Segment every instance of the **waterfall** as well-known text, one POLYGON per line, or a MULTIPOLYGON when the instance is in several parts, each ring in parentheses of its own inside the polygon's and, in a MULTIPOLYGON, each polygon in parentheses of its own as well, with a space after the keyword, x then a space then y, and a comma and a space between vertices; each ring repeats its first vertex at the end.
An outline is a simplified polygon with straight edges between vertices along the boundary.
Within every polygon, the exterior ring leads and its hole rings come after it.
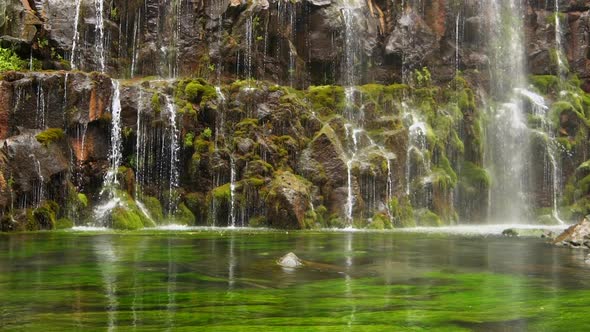
POLYGON ((560 0, 555 0, 555 7, 554 11, 555 19, 555 51, 557 66, 557 75, 560 80, 564 80, 565 76, 567 72, 567 65, 563 59, 563 55, 564 49, 562 43, 562 38, 563 34, 562 31, 560 14, 559 3, 560 0))
POLYGON ((516 91, 529 101, 531 105, 533 114, 541 120, 541 126, 540 130, 534 130, 535 133, 542 136, 547 142, 545 145, 545 153, 548 159, 544 167, 545 178, 547 178, 551 192, 552 216, 556 221, 562 224, 564 223, 559 214, 559 210, 558 201, 561 196, 562 191, 561 176, 561 162, 559 146, 555 138, 554 131, 551 123, 547 119, 549 108, 546 104, 545 100, 542 96, 530 91, 523 89, 516 89, 516 91))
POLYGON ((136 159, 135 182, 135 188, 136 200, 141 200, 143 194, 141 186, 144 180, 144 165, 146 146, 146 134, 143 130, 142 125, 143 103, 142 105, 143 95, 143 90, 140 90, 139 98, 138 98, 137 102, 136 143, 136 159))
MULTIPOLYGON (((411 195, 412 171, 412 166, 418 167, 418 165, 412 165, 412 153, 417 153, 422 159, 423 166, 426 172, 430 174, 430 167, 429 156, 424 153, 427 151, 427 144, 426 137, 427 131, 426 124, 423 122, 418 120, 415 115, 410 113, 409 116, 412 121, 409 127, 408 134, 408 145, 406 159, 406 195, 411 195)), ((420 171, 416 175, 420 176, 420 171)))
POLYGON ((234 158, 230 156, 230 227, 234 228, 236 225, 235 200, 236 178, 236 172, 234 158))
POLYGON ((492 175, 493 181, 490 196, 490 220, 497 222, 522 222, 528 218, 529 210, 529 175, 528 170, 530 166, 530 131, 527 126, 522 96, 515 89, 522 89, 526 87, 523 14, 524 5, 518 0, 504 0, 500 1, 491 1, 487 4, 488 16, 488 49, 492 52, 490 70, 492 95, 493 101, 488 108, 488 115, 485 163, 492 175))
POLYGON ((122 158, 121 112, 120 89, 120 84, 117 80, 112 80, 112 84, 113 92, 111 104, 111 145, 108 157, 110 165, 105 175, 102 188, 100 192, 100 197, 104 199, 104 202, 96 207, 94 211, 95 217, 101 223, 110 211, 118 206, 121 201, 116 192, 119 186, 117 175, 122 158), (108 196, 104 198, 105 192, 108 196))
POLYGON ((95 5, 96 17, 95 33, 96 35, 95 45, 97 49, 96 58, 97 56, 98 70, 101 72, 105 72, 106 66, 105 43, 104 17, 104 5, 103 0, 94 0, 95 5))
POLYGON ((46 126, 45 121, 46 105, 45 94, 42 81, 38 81, 37 94, 37 105, 36 120, 36 124, 38 129, 45 129, 46 126))
POLYGON ((76 55, 77 48, 79 40, 79 28, 80 12, 82 0, 76 0, 76 8, 74 20, 74 32, 72 40, 72 47, 71 51, 70 60, 71 66, 73 70, 78 70, 76 55))
POLYGON ((36 167, 39 185, 35 186, 33 201, 35 202, 35 208, 39 208, 41 204, 44 199, 44 178, 42 174, 41 164, 34 154, 30 154, 29 157, 31 157, 36 167))
POLYGON ((168 138, 170 145, 170 153, 169 157, 170 165, 170 169, 168 183, 169 181, 169 196, 168 213, 171 215, 176 212, 177 204, 177 196, 175 192, 179 185, 179 156, 178 154, 180 149, 179 142, 179 130, 176 121, 177 114, 176 111, 176 106, 173 100, 168 96, 166 96, 166 112, 168 116, 169 125, 168 134, 168 138))
POLYGON ((455 75, 458 75, 459 71, 460 63, 460 29, 461 13, 457 11, 455 26, 455 75))
POLYGON ((353 162, 355 161, 358 148, 354 126, 362 126, 361 112, 356 112, 354 99, 355 91, 355 85, 357 84, 358 76, 355 64, 360 60, 360 45, 355 27, 355 11, 364 5, 358 1, 344 1, 341 11, 343 21, 344 29, 343 37, 344 57, 341 65, 342 81, 345 88, 345 98, 346 102, 345 111, 345 116, 350 123, 346 126, 347 135, 353 142, 353 146, 349 150, 347 164, 347 197, 345 210, 347 226, 353 228, 353 222, 354 206, 356 199, 353 187, 353 183, 354 179, 352 173, 353 162))
POLYGON ((112 80, 113 92, 111 110, 112 119, 111 124, 111 146, 108 158, 110 163, 110 166, 105 177, 103 187, 103 192, 106 188, 112 195, 114 189, 119 185, 117 177, 118 170, 121 163, 122 157, 121 148, 122 150, 121 112, 120 89, 120 84, 117 80, 112 80))
POLYGON ((131 78, 134 78, 135 76, 137 64, 137 40, 139 37, 140 32, 139 29, 141 22, 141 12, 142 11, 138 10, 137 15, 137 17, 134 23, 133 32, 132 48, 131 61, 131 65, 130 74, 131 78))
POLYGON ((245 35, 246 43, 245 66, 245 73, 248 80, 252 79, 252 58, 253 36, 253 18, 251 14, 246 21, 246 37, 245 35))

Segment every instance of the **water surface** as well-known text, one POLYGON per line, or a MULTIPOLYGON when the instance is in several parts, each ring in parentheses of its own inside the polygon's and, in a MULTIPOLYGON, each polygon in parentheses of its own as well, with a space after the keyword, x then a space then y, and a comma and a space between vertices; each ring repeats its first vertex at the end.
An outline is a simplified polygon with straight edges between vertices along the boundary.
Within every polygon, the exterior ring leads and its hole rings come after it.
POLYGON ((553 247, 541 239, 520 239, 495 236, 393 232, 299 232, 206 230, 202 231, 165 231, 159 230, 128 233, 88 232, 64 232, 0 235, 0 329, 30 331, 76 330, 231 331, 511 331, 523 330, 544 331, 590 331, 590 267, 583 262, 585 252, 553 247), (276 259, 290 251, 309 262, 302 269, 288 270, 275 265, 276 259))

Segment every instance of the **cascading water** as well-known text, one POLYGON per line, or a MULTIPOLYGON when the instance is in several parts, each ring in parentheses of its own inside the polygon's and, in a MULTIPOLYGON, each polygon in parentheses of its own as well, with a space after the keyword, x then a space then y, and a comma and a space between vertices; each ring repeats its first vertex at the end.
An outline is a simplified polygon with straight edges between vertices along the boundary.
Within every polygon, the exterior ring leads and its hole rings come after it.
POLYGON ((229 221, 232 228, 236 227, 236 211, 235 204, 236 204, 235 200, 236 192, 235 194, 236 186, 236 172, 234 159, 230 156, 230 217, 229 215, 230 219, 229 221))
POLYGON ((426 155, 427 149, 427 145, 426 136, 427 132, 426 123, 418 120, 415 115, 410 113, 411 123, 408 132, 408 146, 406 160, 406 194, 411 195, 411 186, 413 178, 422 175, 427 175, 430 171, 430 165, 429 156, 426 155), (413 153, 417 154, 421 160, 424 170, 426 174, 416 174, 412 177, 412 168, 420 169, 419 165, 413 165, 412 161, 413 159, 413 153))
POLYGON ((169 125, 168 134, 168 138, 170 145, 170 164, 169 185, 168 214, 171 215, 176 212, 177 204, 177 196, 175 192, 179 184, 179 171, 178 167, 179 161, 179 153, 180 149, 179 142, 179 132, 177 124, 177 117, 176 106, 173 101, 169 96, 166 96, 166 112, 168 116, 169 125))
POLYGON ((353 216, 355 200, 356 200, 353 188, 353 184, 352 167, 358 151, 354 127, 362 125, 360 115, 356 110, 354 97, 355 89, 354 87, 357 83, 358 76, 356 67, 356 63, 360 60, 360 47, 358 37, 355 28, 355 12, 364 5, 358 1, 345 1, 341 9, 344 28, 343 40, 344 48, 344 57, 342 61, 342 78, 345 89, 345 98, 346 102, 345 111, 345 115, 351 125, 347 126, 347 135, 354 142, 352 148, 349 152, 348 159, 346 163, 347 169, 347 193, 346 210, 345 210, 348 227, 352 227, 353 223, 353 216))
POLYGON ((560 80, 564 80, 567 72, 567 65, 563 58, 564 54, 564 49, 562 43, 562 38, 563 34, 562 29, 562 24, 560 16, 561 15, 559 7, 559 0, 555 0, 554 10, 555 22, 555 52, 557 68, 557 75, 560 80))
POLYGON ((77 70, 78 68, 78 61, 76 57, 77 53, 76 54, 80 36, 79 35, 79 28, 80 12, 82 0, 76 0, 76 8, 74 20, 74 32, 72 40, 72 46, 70 58, 70 62, 73 70, 77 70))
POLYGON ((489 219, 494 222, 522 222, 529 218, 529 196, 530 184, 528 171, 530 156, 530 132, 527 126, 522 97, 514 90, 526 88, 523 16, 523 3, 519 0, 503 0, 501 1, 491 1, 487 4, 488 16, 488 49, 492 52, 490 71, 493 102, 489 108, 485 162, 494 180, 491 187, 489 219))
POLYGON ((100 193, 101 199, 104 199, 103 204, 97 206, 94 212, 98 221, 102 222, 109 212, 119 204, 121 200, 117 195, 117 191, 119 184, 117 177, 118 172, 122 159, 122 146, 121 113, 120 84, 117 80, 112 80, 112 85, 113 91, 111 107, 111 145, 108 158, 110 165, 105 175, 103 182, 103 186, 100 193))
POLYGON ((561 162, 559 145, 555 138, 554 131, 551 124, 547 119, 549 108, 542 96, 530 91, 522 89, 516 89, 531 105, 532 115, 541 120, 541 126, 537 130, 533 130, 533 134, 539 135, 544 143, 545 153, 546 158, 544 168, 544 182, 548 182, 547 186, 551 193, 552 217, 561 224, 565 222, 560 218, 558 202, 561 196, 562 189, 561 178, 561 162))
POLYGON ((96 55, 96 60, 99 72, 105 72, 106 66, 106 62, 105 45, 106 41, 104 21, 104 0, 94 0, 95 8, 95 33, 96 37, 95 44, 97 50, 96 55))
POLYGON ((37 95, 37 105, 36 120, 37 128, 41 129, 45 129, 46 107, 46 99, 44 90, 42 82, 38 82, 37 95))

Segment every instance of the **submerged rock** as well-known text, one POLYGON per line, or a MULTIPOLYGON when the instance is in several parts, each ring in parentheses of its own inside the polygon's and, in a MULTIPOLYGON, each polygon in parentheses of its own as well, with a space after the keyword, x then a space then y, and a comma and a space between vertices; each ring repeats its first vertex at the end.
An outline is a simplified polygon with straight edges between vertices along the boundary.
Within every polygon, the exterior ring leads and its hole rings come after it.
POLYGON ((290 252, 289 253, 282 257, 277 261, 277 264, 283 267, 288 268, 295 268, 303 266, 302 262, 294 253, 290 252))
POLYGON ((581 248, 590 249, 590 221, 586 218, 578 224, 573 225, 567 229, 554 240, 553 244, 560 246, 567 246, 571 248, 581 248))
POLYGON ((534 237, 547 238, 551 239, 555 238, 555 233, 549 230, 545 229, 524 229, 514 228, 510 228, 502 231, 502 236, 515 237, 534 237))

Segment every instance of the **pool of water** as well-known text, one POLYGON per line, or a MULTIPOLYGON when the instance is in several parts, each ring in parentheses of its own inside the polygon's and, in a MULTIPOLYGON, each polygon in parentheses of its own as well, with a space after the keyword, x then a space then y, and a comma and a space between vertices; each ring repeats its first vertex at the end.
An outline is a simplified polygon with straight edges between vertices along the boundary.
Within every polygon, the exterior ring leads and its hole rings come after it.
POLYGON ((0 235, 0 329, 15 331, 91 330, 214 331, 433 331, 590 331, 590 266, 584 263, 585 252, 551 246, 541 239, 507 238, 491 235, 421 232, 291 232, 211 229, 203 230, 182 230, 176 229, 127 233, 80 231, 0 235), (282 268, 275 263, 278 258, 291 251, 305 261, 305 266, 294 270, 282 268))

